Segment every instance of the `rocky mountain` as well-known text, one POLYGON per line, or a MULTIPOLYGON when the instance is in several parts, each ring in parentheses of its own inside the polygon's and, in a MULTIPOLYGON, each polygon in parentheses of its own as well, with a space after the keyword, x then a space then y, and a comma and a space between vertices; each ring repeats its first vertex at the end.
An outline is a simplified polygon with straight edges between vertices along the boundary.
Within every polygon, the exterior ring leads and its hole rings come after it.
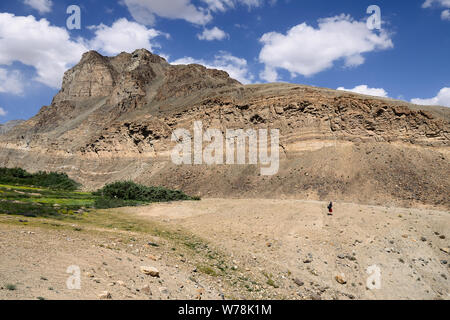
POLYGON ((16 126, 25 121, 23 120, 12 120, 0 125, 0 134, 4 134, 6 133, 16 126))
POLYGON ((65 73, 62 88, 49 106, 43 107, 35 117, 18 125, 0 137, 0 166, 21 166, 30 171, 43 170, 64 171, 91 190, 114 180, 130 179, 146 184, 161 185, 208 197, 250 197, 318 199, 336 199, 354 202, 409 205, 417 203, 450 207, 449 155, 450 135, 450 109, 441 107, 420 107, 401 101, 366 96, 345 92, 285 83, 253 85, 243 85, 223 71, 208 69, 199 65, 171 65, 162 58, 143 49, 130 53, 122 53, 114 57, 105 57, 93 51, 84 54, 79 64, 65 73), (280 130, 280 170, 274 176, 262 176, 257 165, 174 165, 170 158, 170 153, 176 143, 170 140, 174 130, 181 128, 192 129, 194 121, 202 121, 204 129, 215 128, 224 132, 228 129, 271 128, 280 130))

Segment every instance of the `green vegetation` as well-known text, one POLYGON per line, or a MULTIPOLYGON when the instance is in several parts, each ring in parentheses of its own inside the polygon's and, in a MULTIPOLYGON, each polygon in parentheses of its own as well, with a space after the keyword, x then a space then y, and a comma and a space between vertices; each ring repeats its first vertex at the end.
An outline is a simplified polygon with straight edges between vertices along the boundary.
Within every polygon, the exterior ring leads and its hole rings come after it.
POLYGON ((16 285, 12 284, 6 284, 5 286, 7 290, 13 291, 17 289, 16 285))
POLYGON ((96 195, 104 198, 121 200, 126 201, 149 202, 162 202, 186 200, 199 200, 199 197, 191 197, 178 190, 170 190, 163 187, 148 187, 129 181, 122 181, 106 185, 101 189, 94 193, 96 195))
POLYGON ((0 183, 4 184, 17 185, 32 186, 48 188, 59 190, 68 190, 73 191, 79 188, 80 184, 69 178, 66 173, 46 172, 41 171, 34 174, 29 173, 21 168, 0 168, 0 183))
POLYGON ((87 211, 94 209, 102 209, 144 205, 149 203, 156 202, 187 200, 199 200, 199 198, 190 197, 180 191, 175 191, 160 187, 148 187, 130 182, 114 182, 93 193, 75 191, 80 185, 68 178, 67 174, 40 172, 36 174, 31 174, 20 168, 10 169, 0 168, 0 214, 20 215, 31 217, 46 217, 61 218, 65 216, 71 216, 75 219, 87 211))

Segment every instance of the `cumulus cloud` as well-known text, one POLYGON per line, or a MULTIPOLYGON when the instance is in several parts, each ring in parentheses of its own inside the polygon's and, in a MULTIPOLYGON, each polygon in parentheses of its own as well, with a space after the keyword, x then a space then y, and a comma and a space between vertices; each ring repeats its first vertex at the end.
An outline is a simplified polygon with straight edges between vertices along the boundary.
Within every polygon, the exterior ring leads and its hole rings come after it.
POLYGON ((5 111, 1 106, 0 109, 0 116, 6 116, 7 115, 7 111, 5 111))
POLYGON ((436 97, 427 99, 423 99, 417 98, 411 100, 412 103, 420 105, 438 105, 443 106, 450 107, 450 87, 443 87, 439 92, 436 97))
POLYGON ((173 0, 169 1, 165 0, 123 0, 123 2, 127 7, 130 13, 136 21, 145 25, 153 25, 155 22, 155 15, 165 18, 172 19, 182 19, 195 24, 203 25, 211 21, 212 17, 209 11, 204 8, 193 5, 190 0, 173 0))
POLYGON ((32 8, 37 10, 41 14, 47 13, 51 12, 53 3, 52 2, 51 0, 24 0, 24 3, 32 8))
POLYGON ((265 64, 265 70, 259 75, 262 79, 273 82, 278 79, 277 69, 284 69, 290 72, 293 77, 298 75, 311 76, 332 67, 339 60, 343 60, 346 67, 353 67, 363 64, 365 60, 363 54, 369 52, 388 49, 393 47, 393 43, 388 33, 383 30, 378 32, 367 28, 366 23, 361 21, 356 21, 348 15, 342 15, 318 20, 318 29, 303 23, 293 27, 285 34, 274 32, 264 34, 259 41, 264 44, 259 56, 259 61, 265 64))
POLYGON ((388 97, 388 93, 382 88, 371 88, 366 85, 359 85, 352 89, 347 89, 343 87, 340 87, 336 89, 342 91, 347 91, 356 93, 361 94, 373 96, 384 97, 388 97))
POLYGON ((1 68, 0 69, 0 93, 6 93, 10 94, 19 95, 23 94, 24 88, 23 84, 23 80, 20 72, 16 70, 8 71, 7 69, 1 68))
POLYGON ((37 20, 32 16, 22 17, 7 13, 0 13, 0 65, 10 65, 14 62, 19 62, 25 65, 35 67, 37 76, 35 80, 53 88, 60 88, 64 72, 79 61, 83 53, 93 48, 106 54, 115 54, 125 51, 131 52, 139 48, 146 48, 150 50, 157 46, 150 41, 161 33, 155 30, 147 28, 134 22, 123 19, 118 20, 110 27, 102 24, 91 28, 96 36, 89 40, 82 38, 72 39, 65 28, 53 26, 45 19, 37 20))
MULTIPOLYGON (((444 8, 450 8, 450 0, 427 0, 423 3, 422 8, 430 8, 434 6, 444 8)), ((441 19, 444 20, 450 20, 450 10, 448 9, 444 10, 443 10, 441 14, 441 19)))
POLYGON ((200 34, 197 35, 198 39, 203 40, 211 41, 216 40, 221 40, 225 39, 228 35, 222 30, 217 27, 215 27, 211 29, 204 29, 204 31, 200 34))
POLYGON ((101 24, 98 26, 91 26, 90 29, 95 30, 95 35, 94 39, 90 41, 89 46, 93 49, 102 51, 107 54, 113 55, 124 51, 131 52, 138 48, 146 48, 151 51, 156 45, 151 43, 151 40, 161 35, 161 33, 154 29, 147 29, 146 27, 135 22, 131 22, 124 18, 122 18, 113 23, 111 27, 101 24))
POLYGON ((26 65, 35 67, 37 74, 36 80, 48 86, 56 88, 60 85, 63 73, 67 70, 70 65, 77 62, 80 58, 83 52, 87 51, 85 45, 77 41, 72 41, 69 34, 66 29, 50 25, 46 19, 42 19, 38 21, 32 16, 22 17, 7 13, 0 13, 0 55, 0 65, 9 65, 16 61, 20 62, 26 65))
POLYGON ((245 84, 252 83, 253 77, 248 69, 247 61, 245 59, 236 57, 226 52, 221 52, 215 56, 215 58, 211 61, 200 59, 195 59, 191 57, 186 57, 170 62, 173 64, 199 64, 203 65, 208 68, 222 70, 227 72, 233 78, 245 84))

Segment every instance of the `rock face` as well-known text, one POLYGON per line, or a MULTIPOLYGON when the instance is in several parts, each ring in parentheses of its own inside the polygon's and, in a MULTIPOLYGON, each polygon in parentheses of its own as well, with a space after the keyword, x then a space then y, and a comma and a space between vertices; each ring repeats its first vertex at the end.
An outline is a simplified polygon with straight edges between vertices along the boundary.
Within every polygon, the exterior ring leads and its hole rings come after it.
POLYGON ((0 125, 0 134, 4 134, 11 130, 12 129, 16 126, 19 125, 25 121, 23 120, 12 120, 0 125))
POLYGON ((29 170, 51 170, 64 171, 91 190, 114 180, 130 179, 147 184, 161 185, 204 196, 275 197, 292 197, 306 199, 334 199, 371 203, 400 202, 405 205, 417 202, 450 207, 447 194, 450 189, 449 181, 450 109, 441 107, 419 107, 404 102, 293 84, 242 85, 223 71, 208 69, 199 65, 170 65, 162 58, 143 49, 130 53, 122 53, 115 57, 105 57, 93 51, 84 54, 79 64, 65 73, 62 89, 54 98, 50 106, 43 107, 38 114, 0 137, 0 166, 21 166, 29 170), (192 130, 194 121, 202 121, 204 129, 213 128, 223 131, 229 129, 271 128, 280 130, 280 171, 275 175, 270 177, 260 176, 256 165, 175 166, 170 159, 170 152, 175 144, 171 139, 173 131, 180 128, 192 130))

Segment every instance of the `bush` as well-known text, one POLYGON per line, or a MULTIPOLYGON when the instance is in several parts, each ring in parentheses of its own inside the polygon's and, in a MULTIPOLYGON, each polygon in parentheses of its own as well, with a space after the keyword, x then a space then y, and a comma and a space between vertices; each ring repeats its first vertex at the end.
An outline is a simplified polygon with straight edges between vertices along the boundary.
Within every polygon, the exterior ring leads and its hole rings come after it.
POLYGON ((128 201, 155 202, 162 202, 186 200, 201 200, 197 197, 191 197, 178 190, 172 190, 162 187, 148 187, 129 181, 122 182, 116 182, 105 186, 93 194, 108 199, 114 199, 128 201))
POLYGON ((49 172, 39 171, 38 173, 32 174, 20 168, 0 168, 0 183, 6 184, 21 185, 41 187, 49 188, 53 189, 73 191, 79 188, 80 184, 71 179, 64 173, 49 172))
POLYGON ((137 206, 141 204, 142 204, 142 202, 134 201, 127 201, 119 199, 101 198, 97 198, 93 206, 97 209, 106 209, 113 208, 128 207, 137 206))

